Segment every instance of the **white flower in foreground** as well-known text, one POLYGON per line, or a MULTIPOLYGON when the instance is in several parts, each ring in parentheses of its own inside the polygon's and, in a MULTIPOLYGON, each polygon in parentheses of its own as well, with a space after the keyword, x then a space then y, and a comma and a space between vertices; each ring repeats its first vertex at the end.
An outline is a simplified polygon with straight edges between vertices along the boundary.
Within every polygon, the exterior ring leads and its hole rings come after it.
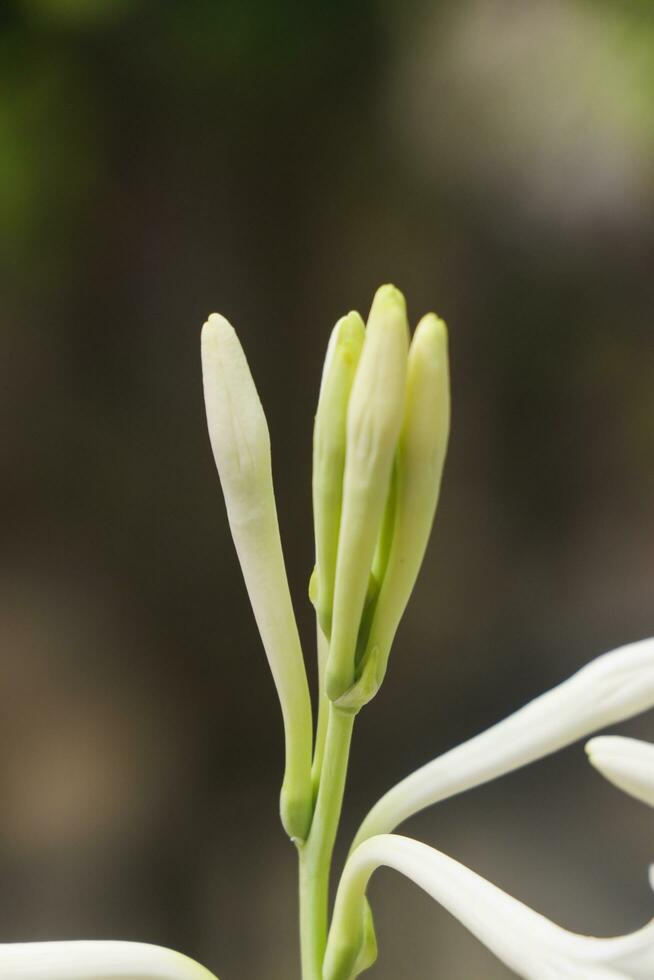
POLYGON ((654 706, 654 637, 619 648, 600 656, 557 687, 540 696, 499 723, 420 768, 400 782, 383 796, 368 814, 360 828, 353 846, 374 835, 390 832, 406 819, 428 806, 498 777, 552 753, 599 729, 631 717, 654 706))
POLYGON ((590 762, 604 776, 622 790, 640 800, 654 807, 654 745, 636 739, 617 736, 600 736, 591 740, 586 746, 590 762))
POLYGON ((312 811, 311 764, 312 740, 312 715, 306 673, 284 565, 272 480, 269 432, 264 413, 243 350, 233 329, 224 317, 214 313, 204 325, 202 332, 202 359, 204 394, 210 439, 224 494, 230 527, 255 617, 268 659, 282 709, 285 734, 286 767, 280 805, 282 822, 290 838, 305 839, 312 811))
POLYGON ((390 834, 373 837, 361 844, 349 857, 339 885, 328 942, 323 974, 324 980, 352 980, 372 962, 367 955, 359 958, 366 931, 361 911, 366 888, 372 873, 380 866, 390 867, 407 876, 448 910, 501 960, 525 980, 651 980, 654 975, 654 921, 635 933, 618 938, 600 939, 576 935, 556 925, 461 864, 427 845, 405 837, 390 834))
POLYGON ((132 942, 104 941, 76 941, 11 944, 0 945, 0 975, 3 980, 218 980, 208 970, 182 954, 157 946, 132 942))

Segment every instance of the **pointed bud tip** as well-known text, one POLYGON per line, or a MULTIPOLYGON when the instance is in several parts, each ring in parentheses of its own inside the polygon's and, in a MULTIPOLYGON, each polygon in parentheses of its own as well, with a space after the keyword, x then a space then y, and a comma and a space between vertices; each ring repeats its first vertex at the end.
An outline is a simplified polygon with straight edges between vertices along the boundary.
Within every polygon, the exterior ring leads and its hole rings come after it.
POLYGON ((216 354, 222 344, 236 340, 236 332, 229 322, 223 315, 216 313, 211 313, 203 325, 201 332, 201 345, 203 354, 210 353, 216 354))
POLYGON ((447 327, 445 321, 434 312, 428 312, 419 321, 416 331, 428 331, 437 336, 442 337, 447 337, 447 327))
POLYGON ((430 312, 423 316, 420 320, 415 331, 412 346, 419 344, 427 344, 433 349, 447 347, 448 337, 447 327, 444 321, 434 313, 430 312))
POLYGON ((591 756, 608 744, 609 749, 613 738, 610 736, 596 736, 585 743, 584 749, 587 755, 591 756))
POLYGON ((342 355, 348 358, 358 357, 362 346, 365 334, 365 325, 360 315, 357 311, 351 311, 338 321, 337 326, 337 348, 342 355))
POLYGON ((589 757, 593 755, 618 755, 638 751, 644 744, 635 739, 623 736, 613 735, 600 735, 592 738, 584 746, 586 753, 589 757))
POLYGON ((406 315, 406 303, 405 298, 401 291, 392 284, 384 284, 378 288, 373 299, 372 309, 380 309, 389 310, 394 308, 399 310, 402 314, 406 315))
POLYGON ((384 337, 395 337, 404 349, 408 350, 410 335, 405 299, 401 291, 391 284, 382 285, 376 292, 370 310, 366 326, 366 335, 368 339, 375 335, 380 335, 384 337))

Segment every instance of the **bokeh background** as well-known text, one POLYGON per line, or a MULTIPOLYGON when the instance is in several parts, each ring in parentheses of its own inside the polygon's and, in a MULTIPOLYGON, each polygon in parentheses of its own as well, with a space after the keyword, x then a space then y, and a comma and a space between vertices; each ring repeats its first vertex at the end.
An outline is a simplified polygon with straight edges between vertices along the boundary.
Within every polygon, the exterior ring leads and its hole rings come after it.
MULTIPOLYGON (((334 319, 353 306, 365 313, 377 284, 393 280, 407 294, 412 320, 435 308, 451 325, 453 435, 437 522, 421 578, 399 635, 386 684, 357 726, 339 857, 372 801, 409 770, 489 725, 610 647, 654 633, 654 6, 647 0, 459 0, 451 2, 244 0, 5 0, 0 7, 0 521, 0 939, 8 941, 100 936, 145 940, 181 948, 225 978, 297 978, 295 862, 275 815, 283 749, 278 709, 234 555, 205 430, 199 367, 199 328, 210 310, 224 311, 240 331, 270 422, 280 520, 292 590, 313 679, 314 649, 307 583, 312 564, 310 466, 312 419, 325 344, 334 319)), ((645 867, 654 856, 653 814, 600 780, 577 747, 425 813, 404 826, 570 928, 604 935, 634 929, 653 914, 645 867)), ((373 976, 507 979, 510 973, 443 911, 398 876, 380 871, 370 888, 381 948, 373 976)), ((619 727, 625 733, 654 737, 652 715, 619 727)))

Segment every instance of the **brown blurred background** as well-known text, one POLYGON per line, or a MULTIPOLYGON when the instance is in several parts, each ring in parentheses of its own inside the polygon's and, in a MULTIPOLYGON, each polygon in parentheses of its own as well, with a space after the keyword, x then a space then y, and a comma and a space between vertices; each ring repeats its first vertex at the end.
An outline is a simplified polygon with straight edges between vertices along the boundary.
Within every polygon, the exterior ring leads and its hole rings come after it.
MULTIPOLYGON (((205 430, 199 368, 199 327, 210 310, 221 310, 237 325, 269 418, 280 519, 291 585, 313 678, 313 618, 306 594, 312 559, 310 472, 312 419, 326 338, 335 318, 353 306, 365 313, 377 284, 392 280, 406 292, 412 320, 433 307, 450 323, 454 426, 440 509, 427 560, 396 645, 386 685, 357 726, 339 857, 371 802, 412 768, 487 726, 607 648, 654 633, 654 6, 647 0, 461 0, 454 2, 239 0, 7 0, 0 6, 0 353, 2 546, 0 560, 0 938, 5 941, 101 936, 144 940, 182 948, 227 980, 297 978, 295 862, 275 815, 283 755, 279 712, 234 555, 205 430)), ((603 934, 633 929, 653 914, 645 867, 654 856, 654 815, 591 772, 579 747, 425 813, 402 829, 443 849, 569 928, 603 934)), ((397 875, 381 871, 371 887, 381 949, 374 977, 506 978, 510 974, 442 910, 397 875)), ((653 738, 652 715, 619 729, 653 738)))

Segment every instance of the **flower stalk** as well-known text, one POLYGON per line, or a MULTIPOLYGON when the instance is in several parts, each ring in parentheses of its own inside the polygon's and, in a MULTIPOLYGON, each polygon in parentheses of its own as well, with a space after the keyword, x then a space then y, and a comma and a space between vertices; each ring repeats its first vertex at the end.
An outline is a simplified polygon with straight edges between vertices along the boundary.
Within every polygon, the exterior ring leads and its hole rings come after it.
MULTIPOLYGON (((447 330, 433 313, 422 317, 410 342, 405 299, 394 286, 383 286, 376 292, 366 325, 355 311, 338 320, 328 343, 314 427, 313 488, 315 564, 308 591, 317 616, 318 714, 314 739, 304 663, 284 568, 272 484, 268 428, 245 357, 233 330, 222 317, 212 316, 203 329, 203 368, 210 437, 224 492, 231 530, 282 708, 286 739, 286 770, 282 793, 282 822, 297 844, 299 867, 300 942, 303 980, 352 980, 374 963, 377 953, 374 921, 365 894, 370 875, 383 864, 401 871, 443 905, 526 980, 644 980, 654 975, 654 934, 651 927, 615 940, 595 940, 565 932, 440 851, 391 832, 404 820, 425 807, 543 757, 607 725, 628 718, 654 705, 654 639, 639 641, 600 657, 563 683, 479 735, 408 775, 373 806, 356 836, 340 880, 330 925, 329 891, 332 857, 342 809, 355 716, 376 694, 384 678, 393 642, 423 561, 436 510, 449 437, 450 401, 447 330)), ((654 800, 654 748, 606 736, 588 743, 590 761, 613 782, 647 802, 654 800)))
MULTIPOLYGON (((285 766, 280 799, 280 817, 298 852, 302 980, 354 980, 375 962, 378 947, 366 889, 373 872, 383 864, 408 877, 459 920, 523 980, 650 980, 654 975, 654 921, 631 935, 606 940, 580 936, 558 926, 437 849, 391 832, 403 821, 426 807, 530 763, 596 731, 654 706, 654 638, 632 643, 604 655, 502 721, 405 777, 373 806, 358 831, 339 881, 330 924, 330 873, 344 796, 355 718, 382 685, 395 636, 422 565, 437 505, 449 434, 450 404, 447 330, 433 313, 422 318, 410 343, 404 296, 388 284, 376 292, 366 326, 355 311, 338 320, 329 339, 314 427, 313 482, 315 565, 308 592, 316 610, 318 709, 315 738, 305 665, 285 570, 273 488, 268 426, 243 349, 230 323, 214 313, 202 330, 202 366, 208 428, 235 547, 281 706, 285 741, 285 766)), ((0 944, 0 974, 4 980, 217 980, 205 968, 179 953, 143 943, 99 942, 0 944)), ((614 735, 594 737, 585 747, 591 764, 616 786, 654 808, 654 745, 614 735)))
POLYGON ((330 705, 324 753, 312 824, 307 840, 299 845, 299 883, 301 956, 303 980, 322 980, 322 964, 327 940, 329 887, 332 858, 342 807, 355 714, 330 705))

